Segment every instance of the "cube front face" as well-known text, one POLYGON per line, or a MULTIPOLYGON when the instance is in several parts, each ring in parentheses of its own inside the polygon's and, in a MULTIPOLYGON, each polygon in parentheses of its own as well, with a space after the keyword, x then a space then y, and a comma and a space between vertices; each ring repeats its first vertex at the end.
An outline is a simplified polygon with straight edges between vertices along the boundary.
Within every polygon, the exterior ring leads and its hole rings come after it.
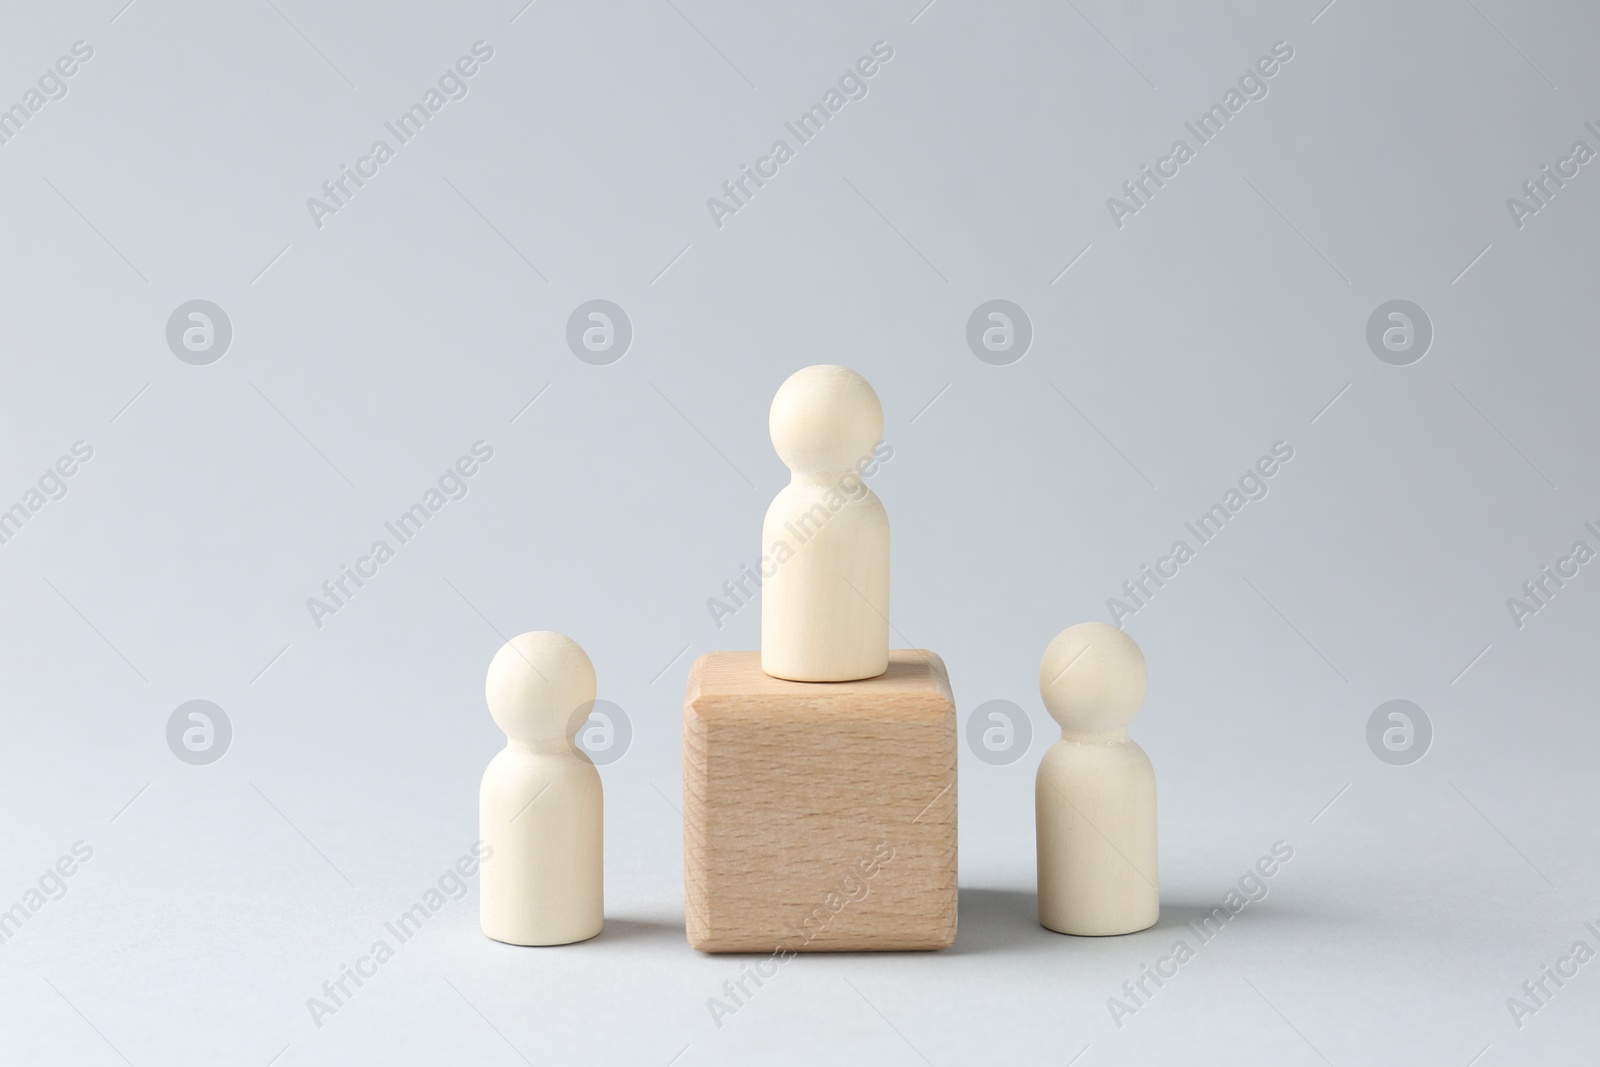
POLYGON ((691 671, 685 710, 685 856, 687 932, 691 945, 707 952, 838 951, 938 949, 953 943, 957 921, 956 712, 942 661, 929 651, 894 650, 884 676, 852 683, 799 683, 773 679, 761 672, 759 653, 709 653, 691 671))

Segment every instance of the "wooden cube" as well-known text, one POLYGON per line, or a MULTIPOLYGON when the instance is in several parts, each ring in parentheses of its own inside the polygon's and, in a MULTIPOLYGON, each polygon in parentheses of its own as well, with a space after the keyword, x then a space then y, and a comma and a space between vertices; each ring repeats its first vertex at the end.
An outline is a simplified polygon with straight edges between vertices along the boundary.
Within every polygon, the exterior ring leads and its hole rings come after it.
POLYGON ((686 926, 690 945, 707 952, 840 951, 938 949, 953 943, 957 922, 957 731, 955 707, 944 663, 925 650, 892 650, 885 674, 859 682, 811 683, 774 679, 762 672, 759 652, 711 652, 694 663, 687 686, 684 723, 684 779, 686 926))

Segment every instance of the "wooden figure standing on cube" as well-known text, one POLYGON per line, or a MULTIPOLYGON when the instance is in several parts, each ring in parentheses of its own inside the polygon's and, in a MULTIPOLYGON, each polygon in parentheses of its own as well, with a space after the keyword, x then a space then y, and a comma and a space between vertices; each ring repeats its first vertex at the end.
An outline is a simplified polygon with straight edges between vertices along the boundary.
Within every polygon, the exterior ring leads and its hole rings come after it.
POLYGON ((1039 922, 1051 930, 1074 935, 1117 935, 1154 926, 1159 914, 1155 770, 1142 748, 1128 736, 1127 727, 1141 707, 1147 690, 1146 663, 1139 647, 1123 630, 1104 622, 1088 622, 1065 629, 1049 645, 1041 662, 1040 687, 1043 703, 1061 728, 1061 738, 1045 754, 1036 777, 1039 922))
POLYGON ((806 368, 792 375, 777 392, 771 407, 768 426, 775 450, 791 472, 791 481, 772 501, 763 524, 762 547, 780 564, 762 583, 761 668, 772 677, 797 681, 828 682, 858 680, 880 676, 888 667, 889 523, 883 504, 858 476, 861 463, 870 457, 883 432, 881 402, 863 377, 844 367, 823 365, 806 368))
POLYGON ((763 575, 761 652, 708 652, 692 666, 686 697, 684 727, 686 926, 691 945, 708 952, 838 951, 936 949, 952 944, 957 922, 956 739, 955 705, 944 664, 933 652, 888 648, 888 524, 884 508, 859 477, 883 429, 879 398, 861 376, 841 366, 816 366, 795 373, 779 390, 770 413, 771 439, 793 476, 766 513, 762 547, 776 569, 763 575))

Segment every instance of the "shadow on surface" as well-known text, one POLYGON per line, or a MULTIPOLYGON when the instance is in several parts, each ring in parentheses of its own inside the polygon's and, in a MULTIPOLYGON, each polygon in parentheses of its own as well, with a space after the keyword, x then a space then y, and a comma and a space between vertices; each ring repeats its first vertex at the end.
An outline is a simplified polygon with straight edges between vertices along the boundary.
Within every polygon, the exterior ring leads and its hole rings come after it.
POLYGON ((959 892, 957 936, 954 945, 945 951, 948 955, 1013 950, 1058 936, 1040 926, 1037 917, 1036 894, 1030 890, 962 887, 959 892))
MULTIPOLYGON (((1030 890, 982 888, 963 888, 960 892, 957 942, 945 953, 958 954, 1028 950, 1055 951, 1069 944, 1089 945, 1158 938, 1166 945, 1171 934, 1194 936, 1185 922, 1198 924, 1222 903, 1220 894, 1214 901, 1190 898, 1162 899, 1159 919, 1153 927, 1127 934, 1104 936, 1074 936, 1045 929, 1037 920, 1036 894, 1030 890)), ((1336 921, 1338 917, 1317 914, 1273 900, 1249 904, 1226 924, 1214 918, 1207 928, 1208 937, 1240 920, 1244 926, 1268 926, 1286 923, 1302 925, 1309 920, 1336 921)))
POLYGON ((652 919, 636 919, 607 916, 601 933, 593 940, 597 943, 616 943, 625 942, 637 944, 653 942, 657 944, 670 943, 687 948, 684 924, 652 919))

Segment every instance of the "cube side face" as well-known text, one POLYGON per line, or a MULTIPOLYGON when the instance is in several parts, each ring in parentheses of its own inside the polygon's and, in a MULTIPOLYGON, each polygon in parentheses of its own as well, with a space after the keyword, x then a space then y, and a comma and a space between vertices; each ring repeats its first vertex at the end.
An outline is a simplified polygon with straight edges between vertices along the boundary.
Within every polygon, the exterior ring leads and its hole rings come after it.
POLYGON ((922 656, 920 679, 902 676, 890 693, 867 682, 846 684, 740 681, 722 688, 705 682, 718 672, 696 668, 685 710, 685 856, 687 933, 693 947, 712 952, 833 951, 938 949, 953 943, 957 922, 956 714, 938 657, 898 651, 890 659, 922 656))

